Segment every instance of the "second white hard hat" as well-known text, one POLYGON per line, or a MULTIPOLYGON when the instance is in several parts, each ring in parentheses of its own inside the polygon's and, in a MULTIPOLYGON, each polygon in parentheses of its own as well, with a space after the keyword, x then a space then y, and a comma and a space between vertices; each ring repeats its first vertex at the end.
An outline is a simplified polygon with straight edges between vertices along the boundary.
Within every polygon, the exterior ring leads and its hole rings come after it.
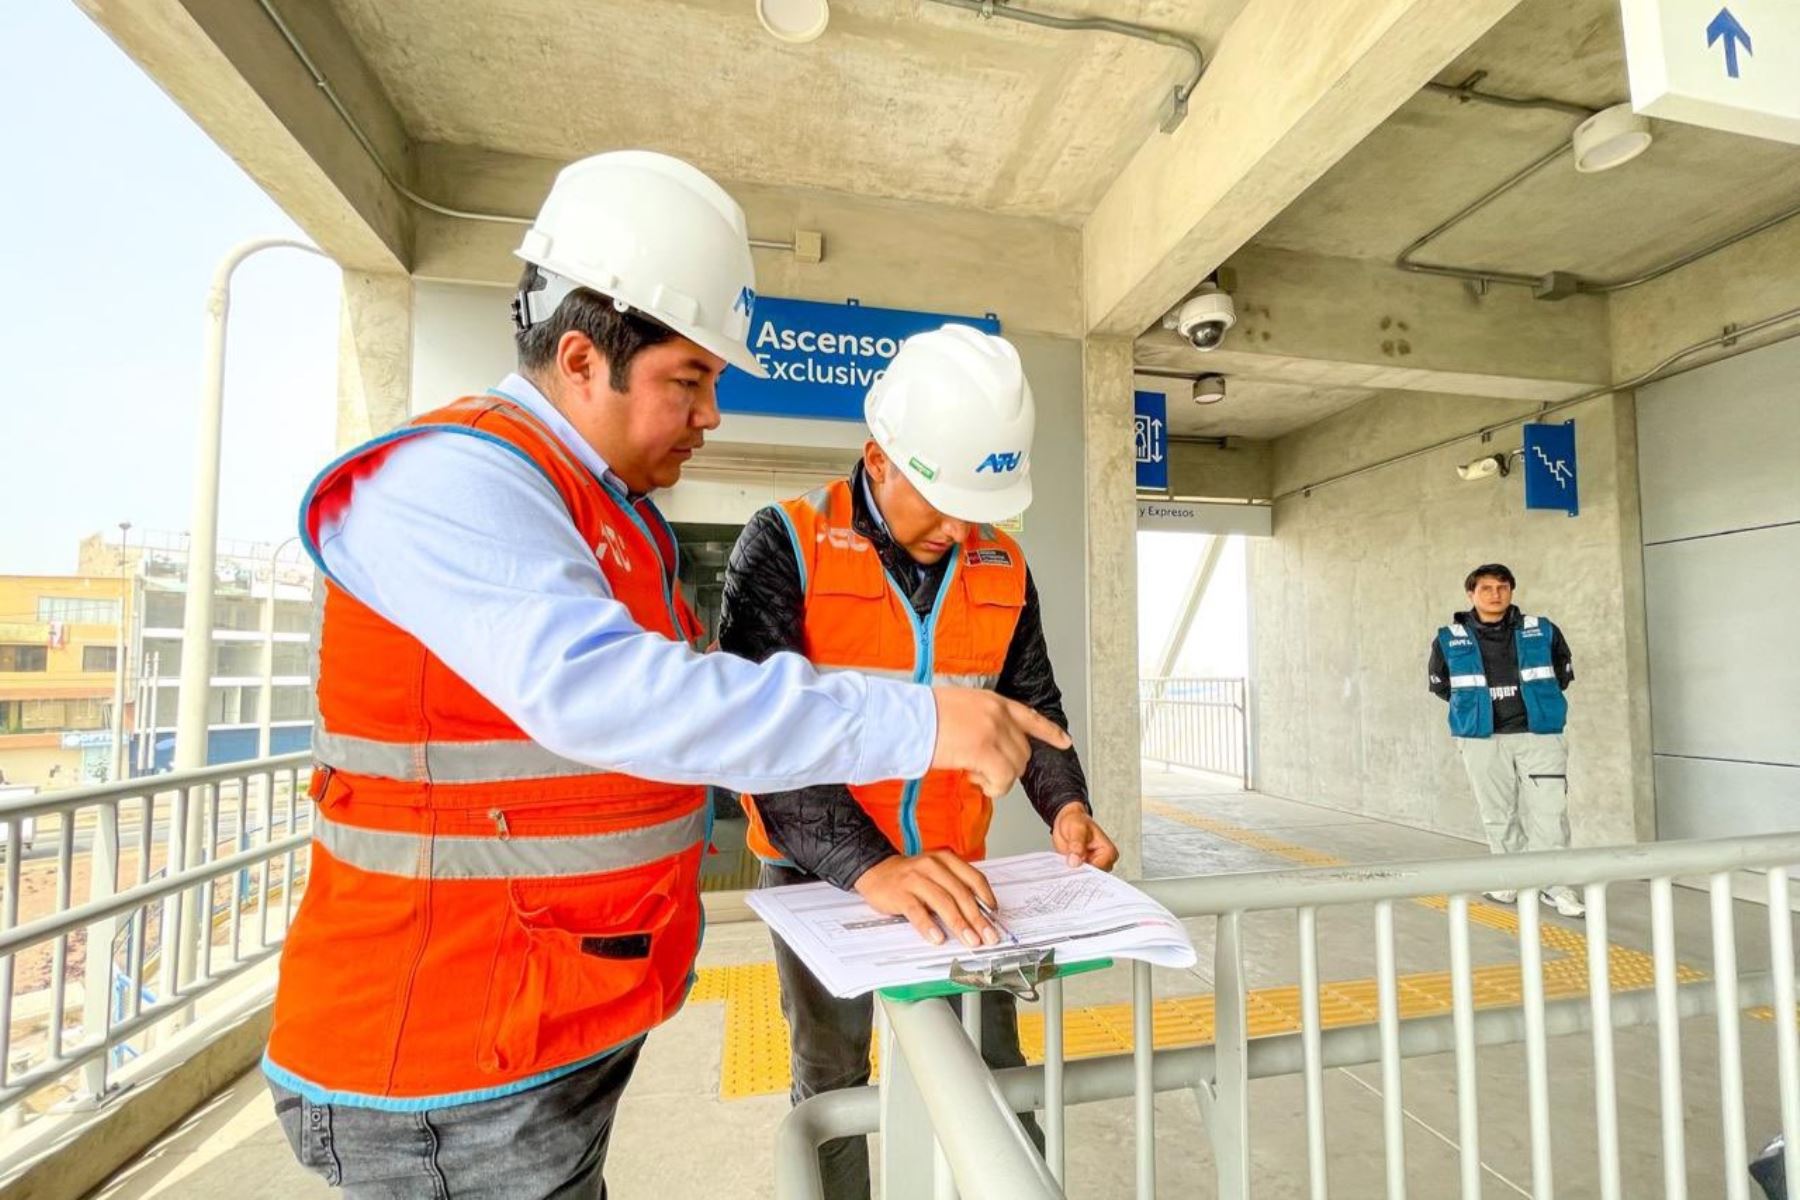
POLYGON ((515 254, 547 275, 545 288, 521 295, 521 322, 527 325, 545 319, 571 290, 583 286, 609 298, 622 310, 632 310, 658 322, 754 376, 767 377, 747 343, 756 283, 743 209, 709 176, 682 160, 649 151, 617 151, 580 159, 560 171, 537 217, 515 254))
POLYGON ((1007 519, 1023 512, 1031 503, 1030 454, 1035 425, 1035 404, 1016 348, 1004 339, 965 325, 952 324, 908 338, 865 398, 865 418, 875 441, 932 506, 953 519, 982 523, 1007 519))

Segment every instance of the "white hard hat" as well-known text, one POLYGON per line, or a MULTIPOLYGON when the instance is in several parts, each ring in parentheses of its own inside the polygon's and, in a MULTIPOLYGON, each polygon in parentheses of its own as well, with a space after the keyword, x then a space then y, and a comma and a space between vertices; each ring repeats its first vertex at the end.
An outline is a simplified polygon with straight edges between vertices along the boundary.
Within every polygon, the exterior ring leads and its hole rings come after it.
POLYGON ((548 277, 543 288, 521 294, 516 317, 522 328, 546 319, 568 293, 581 286, 611 298, 621 310, 636 310, 756 377, 767 375, 746 343, 755 291, 754 272, 743 209, 719 185, 691 164, 666 155, 645 151, 617 151, 580 159, 560 171, 535 221, 515 254, 548 277))
POLYGON ((1009 342, 966 325, 951 324, 906 339, 881 378, 868 390, 864 416, 875 441, 933 507, 957 520, 985 523, 1014 517, 1028 508, 1032 497, 1029 460, 1035 425, 1035 403, 1017 351, 1009 342))

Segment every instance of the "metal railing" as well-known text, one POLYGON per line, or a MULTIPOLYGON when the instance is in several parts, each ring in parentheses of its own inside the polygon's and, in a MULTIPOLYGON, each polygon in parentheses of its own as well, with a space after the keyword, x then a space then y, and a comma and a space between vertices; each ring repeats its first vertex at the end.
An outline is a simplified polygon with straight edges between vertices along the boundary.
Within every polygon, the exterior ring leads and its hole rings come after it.
MULTIPOLYGON (((1716 1019, 1721 1155, 1719 1186, 1700 1194, 1748 1200, 1750 1190, 1740 1010, 1770 1005, 1789 1196, 1800 1191, 1800 1069, 1788 863, 1800 863, 1800 834, 1424 862, 1285 870, 1150 881, 1140 886, 1178 916, 1216 918, 1212 1043, 1153 1049, 1151 969, 1132 963, 1133 1049, 1127 1054, 1064 1061, 1062 981, 1043 984, 1045 1061, 1041 1065, 990 1072, 970 1045, 951 1049, 955 1018, 941 1000, 907 1005, 883 999, 882 1085, 823 1094, 799 1104, 779 1127, 775 1194, 785 1200, 820 1196, 816 1147, 833 1138, 882 1131, 886 1149, 909 1124, 924 1127, 944 1167, 934 1176, 918 1169, 884 1177, 886 1200, 925 1196, 1063 1197, 1067 1105, 1134 1097, 1136 1193, 1140 1200, 1156 1195, 1155 1093, 1183 1090, 1195 1095, 1215 1166, 1218 1197, 1250 1196, 1251 1080, 1303 1076, 1308 1197, 1326 1200, 1332 1164, 1326 1154, 1325 1070, 1378 1062, 1387 1197, 1407 1195, 1407 1152, 1401 1064, 1408 1057, 1454 1053, 1460 1196, 1480 1200, 1482 1182, 1477 1047, 1524 1043, 1531 1195, 1554 1196, 1548 1038, 1591 1031, 1594 1155, 1601 1200, 1625 1197, 1613 1031, 1637 1025, 1656 1028, 1663 1195, 1688 1196, 1686 1127, 1683 1114, 1682 1019, 1710 1014, 1716 1019), (1372 903, 1378 1020, 1328 1029, 1322 1019, 1318 931, 1320 911, 1372 903), (1297 1016, 1281 1031, 1251 1038, 1243 928, 1248 913, 1291 913, 1296 942, 1297 1016), (1451 1011, 1403 1017, 1396 960, 1395 905, 1417 900, 1447 915, 1451 1011), (1478 892, 1516 889, 1519 951, 1515 1004, 1476 1003, 1469 926, 1478 892), (1564 998, 1546 999, 1544 944, 1537 891, 1560 883, 1585 889, 1585 994, 1563 974, 1564 998), (1648 881, 1653 985, 1615 993, 1608 899, 1622 884, 1648 881), (1711 936, 1711 979, 1676 962, 1674 882, 1706 876, 1711 936), (1732 883, 1736 872, 1764 870, 1769 970, 1739 971, 1732 883), (1013 1114, 1042 1110, 1047 1149, 1041 1164, 1013 1114), (913 1112, 891 1094, 915 1077, 913 1112)), ((1565 1105, 1555 1119, 1564 1129, 1576 1117, 1565 1105)), ((1573 955, 1573 933, 1552 940, 1573 955)))
POLYGON ((104 1104, 114 1063, 141 1053, 152 1041, 191 1025, 201 999, 278 953, 309 864, 312 803, 304 791, 311 756, 301 753, 0 801, 5 851, 5 885, 0 918, 0 1127, 17 1128, 45 1100, 65 1110, 104 1104), (21 831, 29 820, 36 823, 35 845, 26 847, 21 831), (78 1012, 69 1002, 72 982, 83 989, 78 1012))
POLYGON ((1251 787, 1246 680, 1238 678, 1161 677, 1140 680, 1141 755, 1144 759, 1239 778, 1247 791, 1251 787))

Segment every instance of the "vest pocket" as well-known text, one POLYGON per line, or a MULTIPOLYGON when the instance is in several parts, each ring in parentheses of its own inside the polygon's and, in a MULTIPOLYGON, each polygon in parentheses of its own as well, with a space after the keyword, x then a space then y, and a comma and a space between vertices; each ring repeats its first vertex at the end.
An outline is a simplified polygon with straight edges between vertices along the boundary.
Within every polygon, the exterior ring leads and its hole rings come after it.
POLYGON ((488 986, 478 1050, 479 1066, 486 1072, 514 1076, 544 1070, 594 1055, 644 1032, 662 1020, 680 1002, 697 948, 699 917, 697 885, 698 853, 696 849, 641 867, 615 872, 550 879, 516 879, 508 882, 509 905, 488 986))

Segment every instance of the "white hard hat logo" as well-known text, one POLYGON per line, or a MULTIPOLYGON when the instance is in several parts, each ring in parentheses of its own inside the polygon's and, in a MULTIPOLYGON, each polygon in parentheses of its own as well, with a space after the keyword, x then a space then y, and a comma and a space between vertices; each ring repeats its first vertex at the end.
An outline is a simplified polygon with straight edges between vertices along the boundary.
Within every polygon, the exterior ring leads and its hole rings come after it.
POLYGON ((1024 458, 1023 452, 992 452, 975 469, 977 474, 990 471, 999 474, 1015 471, 1019 468, 1024 458))

